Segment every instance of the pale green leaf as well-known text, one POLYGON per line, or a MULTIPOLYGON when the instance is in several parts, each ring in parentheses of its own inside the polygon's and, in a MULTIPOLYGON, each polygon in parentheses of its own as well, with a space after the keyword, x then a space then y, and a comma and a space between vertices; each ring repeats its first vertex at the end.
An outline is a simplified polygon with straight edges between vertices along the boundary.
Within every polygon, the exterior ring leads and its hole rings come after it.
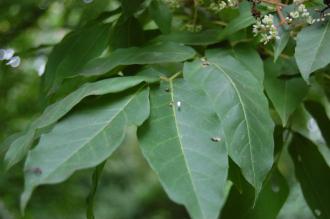
POLYGON ((102 80, 97 82, 92 83, 88 83, 83 86, 67 96, 61 100, 47 107, 41 116, 34 121, 31 125, 25 132, 25 133, 11 143, 11 145, 5 157, 5 160, 8 168, 12 166, 24 158, 32 143, 38 136, 42 130, 52 125, 65 115, 76 105, 84 98, 88 96, 95 95, 102 95, 110 93, 115 93, 120 92, 129 88, 137 85, 143 82, 152 83, 157 81, 159 79, 157 77, 145 76, 132 76, 130 77, 122 77, 102 80))
POLYGON ((238 61, 233 56, 227 55, 228 56, 218 55, 220 51, 216 50, 207 52, 207 64, 200 61, 185 64, 184 73, 185 78, 197 86, 203 89, 211 103, 210 107, 212 107, 220 119, 224 132, 223 138, 228 150, 229 154, 233 160, 242 170, 244 176, 254 187, 257 193, 261 190, 262 183, 271 167, 273 162, 273 150, 274 146, 273 139, 273 132, 274 126, 269 113, 268 103, 263 93, 263 89, 261 84, 256 77, 252 74, 238 61))
POLYGON ((139 131, 140 142, 143 153, 153 169, 159 176, 161 182, 171 199, 185 206, 193 219, 216 219, 225 200, 225 189, 228 167, 228 162, 225 144, 221 138, 223 137, 219 120, 210 107, 210 103, 202 91, 194 89, 185 81, 181 79, 168 82, 163 82, 161 86, 153 89, 151 93, 151 117, 139 131))
POLYGON ((307 27, 300 31, 297 37, 297 45, 295 51, 295 56, 298 66, 303 77, 307 82, 311 73, 315 71, 324 67, 330 63, 330 40, 329 42, 330 36, 330 21, 327 22, 319 24, 315 24, 307 27))
POLYGON ((25 188, 21 198, 21 208, 24 209, 35 187, 44 184, 52 184, 62 182, 75 172, 75 171, 96 166, 108 158, 117 148, 123 141, 128 127, 133 125, 138 126, 142 124, 149 116, 149 90, 144 85, 133 92, 119 98, 115 98, 111 97, 99 105, 94 104, 93 107, 75 112, 60 122, 56 124, 52 131, 42 135, 39 142, 36 147, 29 152, 25 164, 25 188))
POLYGON ((154 64, 174 62, 181 62, 191 58, 195 56, 195 51, 190 47, 189 47, 175 43, 162 43, 160 44, 150 45, 143 47, 139 48, 135 47, 124 49, 119 49, 115 51, 106 57, 93 60, 87 64, 82 70, 80 74, 84 76, 88 76, 101 75, 106 73, 120 66, 127 65, 142 64, 154 64))

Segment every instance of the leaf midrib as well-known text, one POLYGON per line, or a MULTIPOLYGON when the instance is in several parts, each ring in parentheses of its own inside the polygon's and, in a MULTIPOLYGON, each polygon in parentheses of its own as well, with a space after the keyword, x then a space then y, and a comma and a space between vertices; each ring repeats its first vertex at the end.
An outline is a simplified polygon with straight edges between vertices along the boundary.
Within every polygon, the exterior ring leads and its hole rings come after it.
POLYGON ((215 63, 212 62, 211 64, 215 66, 217 68, 224 73, 225 76, 229 81, 232 85, 239 99, 239 102, 242 108, 243 113, 245 121, 245 125, 247 130, 249 147, 250 157, 251 165, 253 174, 254 186, 256 183, 256 176, 254 164, 253 159, 254 161, 254 156, 252 150, 251 135, 248 123, 245 106, 241 96, 236 86, 236 85, 229 75, 225 72, 223 68, 215 63))
MULTIPOLYGON (((189 175, 190 182, 192 186, 193 192, 194 190, 193 195, 194 195, 198 205, 200 211, 204 219, 205 218, 206 218, 202 209, 202 207, 198 197, 197 196, 197 191, 193 182, 193 179, 190 168, 189 167, 187 159, 185 154, 184 151, 183 145, 181 141, 182 140, 180 134, 181 133, 179 127, 175 109, 176 109, 176 106, 174 105, 170 108, 172 108, 173 116, 176 129, 176 130, 178 134, 178 138, 180 146, 186 168, 189 175)), ((175 103, 174 100, 174 92, 173 81, 171 80, 169 80, 170 90, 171 100, 173 104, 175 103)))
MULTIPOLYGON (((125 111, 124 110, 131 102, 136 96, 145 86, 145 85, 140 87, 128 100, 123 107, 119 110, 118 111, 111 119, 112 120, 108 120, 103 127, 104 128, 100 128, 100 130, 88 140, 84 143, 84 146, 85 146, 90 142, 104 130, 109 124, 110 123, 116 118, 117 118, 119 114, 120 114, 125 111)), ((66 162, 70 159, 84 147, 80 147, 75 152, 62 162, 47 175, 44 178, 44 180, 46 180, 58 169, 66 162)))

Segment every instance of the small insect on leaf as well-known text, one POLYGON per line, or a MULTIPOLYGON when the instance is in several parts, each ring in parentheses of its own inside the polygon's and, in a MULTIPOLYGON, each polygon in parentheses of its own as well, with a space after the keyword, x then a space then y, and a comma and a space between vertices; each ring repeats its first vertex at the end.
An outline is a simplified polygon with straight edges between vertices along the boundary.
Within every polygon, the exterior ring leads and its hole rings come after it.
POLYGON ((177 108, 180 112, 181 108, 181 101, 178 101, 176 102, 177 108))
POLYGON ((221 140, 221 138, 219 137, 213 137, 210 139, 214 142, 220 142, 221 140))
POLYGON ((209 66, 210 64, 205 57, 203 57, 201 58, 202 64, 202 65, 204 68, 209 66))
POLYGON ((35 168, 31 168, 26 170, 26 172, 36 175, 41 175, 42 173, 42 172, 41 168, 37 167, 35 168))

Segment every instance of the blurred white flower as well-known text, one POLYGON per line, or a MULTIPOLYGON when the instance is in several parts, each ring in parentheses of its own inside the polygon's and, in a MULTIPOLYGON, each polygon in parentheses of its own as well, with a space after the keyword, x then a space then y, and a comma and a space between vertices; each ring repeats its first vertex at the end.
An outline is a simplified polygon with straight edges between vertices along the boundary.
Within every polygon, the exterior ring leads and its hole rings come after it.
POLYGON ((0 49, 0 60, 10 60, 13 56, 15 52, 13 49, 0 49))
POLYGON ((11 67, 15 68, 19 66, 21 62, 21 60, 19 56, 14 56, 13 58, 12 56, 6 64, 7 65, 11 66, 11 67))
POLYGON ((42 76, 44 74, 46 65, 46 57, 44 56, 39 56, 39 57, 35 59, 34 63, 34 67, 37 71, 39 76, 42 76))

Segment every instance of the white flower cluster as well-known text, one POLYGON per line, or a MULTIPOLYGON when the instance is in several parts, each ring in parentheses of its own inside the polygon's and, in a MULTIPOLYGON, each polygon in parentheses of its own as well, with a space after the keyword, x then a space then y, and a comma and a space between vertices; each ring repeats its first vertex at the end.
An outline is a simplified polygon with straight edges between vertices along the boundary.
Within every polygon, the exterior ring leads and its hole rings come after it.
POLYGON ((163 0, 165 4, 167 4, 170 8, 175 9, 177 9, 181 7, 181 1, 177 0, 163 0))
POLYGON ((6 64, 6 65, 10 66, 14 68, 18 67, 20 64, 21 60, 19 56, 14 56, 15 52, 13 49, 0 49, 0 61, 7 61, 6 64))
POLYGON ((286 17, 286 21, 289 25, 290 24, 295 20, 306 21, 306 23, 311 24, 313 23, 313 19, 309 12, 308 11, 305 6, 302 2, 303 1, 297 1, 297 0, 293 3, 297 4, 297 6, 295 10, 290 12, 289 14, 290 15, 286 17))
POLYGON ((290 12, 289 14, 290 15, 286 17, 286 22, 289 24, 293 23, 295 20, 304 21, 308 24, 313 24, 317 22, 320 22, 325 21, 325 17, 328 16, 330 16, 330 13, 327 13, 322 16, 324 17, 316 18, 316 19, 312 17, 307 9, 303 3, 305 1, 301 0, 294 0, 294 2, 297 6, 295 10, 290 12))
POLYGON ((208 8, 215 13, 218 13, 222 11, 223 9, 228 8, 234 8, 238 6, 239 2, 238 0, 217 0, 213 2, 209 5, 209 7, 208 8))
POLYGON ((274 24, 274 19, 273 15, 269 14, 270 15, 264 15, 263 18, 259 19, 258 18, 256 22, 253 26, 253 30, 254 36, 260 36, 260 42, 266 44, 270 41, 274 39, 279 39, 278 32, 276 27, 274 24))

